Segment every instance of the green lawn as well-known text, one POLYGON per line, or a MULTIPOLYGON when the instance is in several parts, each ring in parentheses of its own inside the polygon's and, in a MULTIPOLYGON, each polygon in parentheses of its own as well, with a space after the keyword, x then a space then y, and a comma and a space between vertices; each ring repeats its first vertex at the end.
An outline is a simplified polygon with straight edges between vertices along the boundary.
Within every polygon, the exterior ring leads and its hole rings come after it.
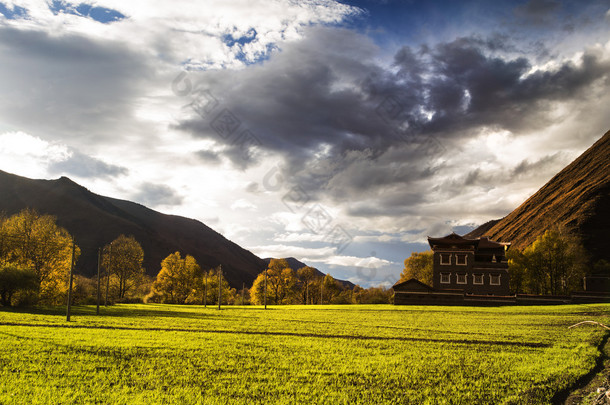
POLYGON ((66 323, 63 308, 24 311, 0 309, 0 404, 89 403, 134 404, 314 403, 497 404, 507 403, 548 404, 556 392, 569 386, 594 367, 605 330, 588 325, 568 330, 568 326, 584 319, 610 323, 610 305, 493 308, 390 306, 295 306, 273 307, 266 311, 258 307, 226 307, 222 310, 192 306, 148 305, 118 305, 102 309, 102 316, 95 316, 95 307, 75 307, 71 323, 66 323))

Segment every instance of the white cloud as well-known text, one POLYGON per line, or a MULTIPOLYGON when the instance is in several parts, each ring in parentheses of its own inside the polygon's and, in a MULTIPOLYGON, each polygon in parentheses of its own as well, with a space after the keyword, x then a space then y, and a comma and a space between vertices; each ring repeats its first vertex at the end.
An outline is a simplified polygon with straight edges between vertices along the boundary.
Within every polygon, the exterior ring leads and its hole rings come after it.
POLYGON ((224 0, 208 0, 200 3, 187 0, 165 1, 135 0, 126 2, 117 0, 97 0, 94 5, 122 12, 127 17, 111 24, 102 24, 91 19, 67 13, 54 14, 49 8, 47 3, 35 0, 10 0, 8 6, 18 5, 28 10, 29 16, 28 20, 13 20, 10 24, 25 27, 33 27, 60 34, 70 33, 127 43, 135 49, 142 49, 154 54, 161 54, 175 63, 187 62, 192 66, 211 68, 244 66, 241 59, 252 61, 266 54, 269 48, 284 40, 293 40, 301 37, 302 28, 312 24, 339 22, 347 16, 359 13, 357 8, 329 0, 308 0, 297 2, 282 0, 239 0, 228 2, 224 0), (244 43, 232 42, 244 38, 244 43))
POLYGON ((335 249, 331 247, 312 248, 290 245, 276 244, 278 245, 272 245, 256 246, 250 247, 251 251, 261 257, 270 257, 279 258, 294 257, 299 260, 302 258, 308 258, 305 260, 315 261, 319 261, 322 259, 328 258, 334 255, 335 249))
POLYGON ((52 143, 26 133, 19 131, 14 132, 8 132, 0 135, 0 169, 12 173, 30 177, 44 177, 47 173, 46 169, 49 163, 57 162, 64 160, 70 156, 70 152, 68 147, 59 143, 52 143))
POLYGON ((255 211, 257 210, 257 206, 245 199, 238 199, 230 206, 231 210, 240 210, 255 211))
POLYGON ((358 268, 374 268, 391 265, 395 265, 397 263, 393 263, 387 260, 375 257, 361 257, 349 256, 335 255, 321 259, 305 258, 304 260, 308 260, 321 262, 331 266, 355 267, 358 268))

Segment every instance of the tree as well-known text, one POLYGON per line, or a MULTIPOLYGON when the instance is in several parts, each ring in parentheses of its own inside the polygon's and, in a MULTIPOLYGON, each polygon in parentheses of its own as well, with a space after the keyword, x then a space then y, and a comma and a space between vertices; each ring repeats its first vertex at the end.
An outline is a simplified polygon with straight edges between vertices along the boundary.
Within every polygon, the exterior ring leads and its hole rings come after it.
POLYGON ((113 282, 116 283, 118 299, 123 299, 127 293, 138 281, 144 273, 144 269, 142 265, 144 257, 144 253, 142 247, 133 236, 120 235, 112 242, 104 247, 103 259, 102 260, 103 266, 106 270, 107 274, 112 275, 113 282))
POLYGON ((152 287, 152 294, 158 296, 159 301, 165 303, 185 304, 191 295, 195 295, 197 281, 202 277, 201 270, 195 259, 188 254, 183 260, 179 252, 176 252, 166 257, 161 263, 161 268, 152 287))
POLYGON ((576 289, 580 288, 582 278, 585 273, 586 254, 584 249, 577 238, 562 228, 556 227, 548 230, 522 252, 514 251, 509 255, 509 272, 511 276, 511 284, 515 279, 517 291, 522 288, 527 292, 537 294, 565 295, 576 289))
POLYGON ((509 268, 509 284, 513 293, 522 293, 528 290, 527 268, 526 259, 522 252, 517 249, 509 249, 506 254, 509 268))
MULTIPOLYGON (((263 305, 265 301, 265 286, 264 288, 265 280, 265 271, 261 272, 254 281, 252 286, 250 289, 251 300, 254 305, 263 305)), ((267 298, 268 302, 271 302, 270 290, 267 288, 267 298)))
POLYGON ((386 304, 391 302, 392 294, 392 290, 386 288, 382 286, 376 287, 372 287, 365 289, 357 285, 354 288, 352 302, 355 304, 386 304))
MULTIPOLYGON (((221 270, 219 265, 219 267, 203 272, 202 277, 198 277, 195 284, 195 290, 191 299, 189 299, 188 303, 199 303, 203 305, 204 301, 209 305, 218 305, 218 272, 221 270), (206 280, 207 278, 207 298, 204 299, 206 280)), ((224 276, 222 272, 220 278, 222 293, 222 304, 226 305, 230 305, 235 303, 236 296, 237 292, 235 288, 232 288, 224 276)))
POLYGON ((307 266, 297 269, 297 275, 298 279, 302 282, 304 288, 301 295, 303 303, 307 305, 310 301, 309 297, 310 295, 310 287, 313 281, 317 277, 317 272, 314 268, 307 266))
MULTIPOLYGON (((56 225, 55 217, 48 215, 41 215, 31 209, 26 209, 17 214, 3 221, 1 236, 4 253, 3 264, 11 263, 21 268, 31 269, 35 274, 37 289, 41 300, 46 303, 55 304, 62 302, 67 288, 65 281, 69 272, 72 259, 72 251, 73 241, 71 235, 64 229, 56 225)), ((81 250, 75 245, 75 259, 77 259, 81 250)))
MULTIPOLYGON (((297 279, 295 273, 290 267, 288 263, 285 259, 271 259, 266 271, 267 275, 267 302, 275 305, 292 303, 297 289, 297 279)), ((257 276, 250 290, 253 303, 257 305, 263 304, 265 300, 264 292, 265 278, 265 270, 257 276)))
POLYGON ((433 282, 433 251, 426 251, 421 253, 413 252, 409 258, 405 259, 404 264, 404 268, 400 276, 400 281, 405 281, 414 278, 425 284, 432 286, 433 282))
POLYGON ((267 271, 267 287, 268 291, 271 291, 272 303, 277 305, 287 303, 291 297, 296 283, 296 276, 285 259, 271 259, 267 271))
POLYGON ((337 297, 341 294, 343 290, 343 286, 333 278, 330 274, 326 274, 322 280, 322 303, 326 302, 327 303, 340 303, 333 301, 337 301, 337 297))
POLYGON ((35 272, 31 270, 8 265, 0 268, 0 304, 3 306, 11 306, 14 294, 21 291, 34 291, 37 287, 37 280, 35 272))

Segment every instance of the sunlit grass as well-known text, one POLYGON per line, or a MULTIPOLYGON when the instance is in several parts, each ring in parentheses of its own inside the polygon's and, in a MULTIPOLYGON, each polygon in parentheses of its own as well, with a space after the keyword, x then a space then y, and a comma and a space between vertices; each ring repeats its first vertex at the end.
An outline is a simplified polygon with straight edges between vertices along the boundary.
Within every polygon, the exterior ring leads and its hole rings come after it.
POLYGON ((608 323, 610 305, 493 308, 361 306, 295 306, 273 307, 266 311, 259 307, 226 307, 221 311, 209 307, 158 305, 119 305, 102 309, 100 317, 95 315, 95 307, 76 307, 69 324, 61 307, 27 311, 0 310, 0 404, 47 403, 180 403, 411 403, 415 404, 468 403, 548 403, 556 392, 567 387, 594 367, 598 352, 596 348, 604 336, 604 330, 588 326, 568 330, 566 326, 587 319, 608 323))

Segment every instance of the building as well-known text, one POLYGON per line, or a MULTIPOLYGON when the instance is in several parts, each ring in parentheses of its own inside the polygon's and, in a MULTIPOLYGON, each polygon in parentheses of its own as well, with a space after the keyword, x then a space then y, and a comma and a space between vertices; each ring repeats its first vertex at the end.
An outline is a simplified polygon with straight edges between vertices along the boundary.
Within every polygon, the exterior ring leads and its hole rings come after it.
POLYGON ((433 251, 433 289, 438 290, 462 290, 465 294, 482 295, 492 295, 505 296, 510 294, 509 284, 508 263, 506 257, 506 252, 511 243, 503 243, 492 241, 485 237, 473 239, 463 237, 453 233, 441 238, 434 238, 428 237, 428 241, 433 251))
POLYGON ((514 302, 508 297, 510 293, 508 267, 506 256, 510 243, 503 243, 492 241, 485 237, 477 238, 467 238, 453 233, 441 238, 427 238, 433 253, 433 285, 429 286, 414 279, 398 282, 392 287, 395 293, 394 300, 395 304, 421 304, 462 305, 466 304, 485 305, 506 305, 514 302))
POLYGON ((505 254, 511 244, 492 241, 485 237, 477 238, 466 238, 453 233, 441 238, 427 238, 433 253, 433 285, 429 286, 415 279, 397 282, 393 287, 395 304, 426 305, 467 305, 486 306, 509 305, 548 305, 594 303, 610 303, 610 291, 602 277, 591 276, 585 279, 585 291, 574 292, 565 296, 556 296, 521 294, 510 295, 508 264, 505 254))

